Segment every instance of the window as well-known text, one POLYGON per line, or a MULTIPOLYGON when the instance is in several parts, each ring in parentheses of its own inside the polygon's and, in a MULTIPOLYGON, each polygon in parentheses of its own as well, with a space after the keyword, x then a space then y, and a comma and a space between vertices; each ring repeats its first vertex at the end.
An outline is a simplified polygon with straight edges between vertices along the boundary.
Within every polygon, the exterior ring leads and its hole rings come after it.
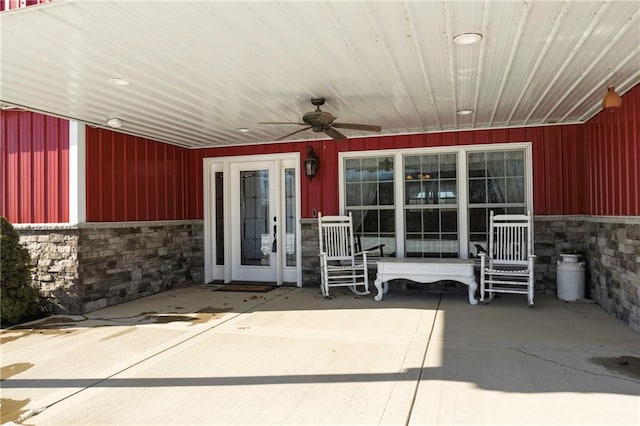
POLYGON ((531 156, 529 143, 515 143, 476 146, 424 148, 378 152, 341 152, 341 181, 340 204, 344 211, 353 215, 355 233, 360 236, 364 248, 385 243, 384 256, 413 257, 456 257, 467 258, 477 256, 478 248, 486 249, 488 216, 491 209, 498 213, 523 213, 532 208, 531 156))
POLYGON ((406 257, 458 257, 458 231, 457 162, 456 153, 441 154, 409 155, 404 156, 404 190, 405 196, 404 203, 405 239, 406 257))
POLYGON ((394 157, 390 156, 383 157, 374 157, 347 159, 344 164, 345 188, 345 211, 352 214, 355 234, 360 237, 362 249, 385 243, 383 250, 386 256, 395 252, 395 222, 394 165, 394 157))
POLYGON ((469 206, 468 214, 469 220, 470 250, 473 255, 477 256, 479 250, 487 250, 487 231, 490 211, 493 210, 496 214, 509 213, 526 213, 527 209, 525 198, 525 158, 523 150, 505 150, 490 152, 471 152, 467 154, 469 206))

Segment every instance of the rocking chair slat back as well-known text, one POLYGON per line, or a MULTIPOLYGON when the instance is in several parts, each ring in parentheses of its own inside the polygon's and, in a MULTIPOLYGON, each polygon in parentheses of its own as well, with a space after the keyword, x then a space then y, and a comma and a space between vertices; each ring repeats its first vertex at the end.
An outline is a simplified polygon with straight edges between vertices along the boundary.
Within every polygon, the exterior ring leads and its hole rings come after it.
POLYGON ((344 216, 327 216, 322 217, 321 228, 320 251, 326 253, 328 260, 347 260, 352 258, 353 249, 354 245, 353 238, 351 234, 351 223, 346 220, 344 216))
POLYGON ((532 251, 532 241, 530 217, 526 215, 492 215, 490 219, 490 228, 494 233, 493 237, 489 237, 489 253, 493 253, 492 260, 505 264, 526 264, 532 251))

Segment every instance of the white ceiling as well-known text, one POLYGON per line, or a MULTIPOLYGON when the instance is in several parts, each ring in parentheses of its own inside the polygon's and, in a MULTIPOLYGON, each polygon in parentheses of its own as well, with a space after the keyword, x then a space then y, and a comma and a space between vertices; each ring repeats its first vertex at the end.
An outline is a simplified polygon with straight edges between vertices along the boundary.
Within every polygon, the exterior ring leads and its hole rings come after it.
MULTIPOLYGON (((598 112, 607 86, 612 83, 621 95, 640 82, 640 1, 492 1, 286 2, 72 1, 57 0, 50 3, 1 12, 1 99, 3 107, 14 106, 74 119, 104 128, 109 117, 123 119, 121 131, 187 147, 198 147, 269 142, 298 129, 296 125, 260 125, 261 121, 300 121, 303 114, 314 109, 309 98, 326 97, 323 109, 338 117, 338 121, 381 125, 383 134, 584 122, 598 112), (456 45, 452 40, 456 33, 480 32, 484 39, 475 45, 456 45), (107 82, 112 77, 126 78, 131 84, 121 87, 107 82), (460 117, 455 110, 472 107, 476 113, 460 117), (240 133, 237 128, 248 128, 250 133, 240 133)), ((286 140, 327 138, 309 130, 286 140)), ((363 131, 343 130, 348 137, 369 135, 363 131)))

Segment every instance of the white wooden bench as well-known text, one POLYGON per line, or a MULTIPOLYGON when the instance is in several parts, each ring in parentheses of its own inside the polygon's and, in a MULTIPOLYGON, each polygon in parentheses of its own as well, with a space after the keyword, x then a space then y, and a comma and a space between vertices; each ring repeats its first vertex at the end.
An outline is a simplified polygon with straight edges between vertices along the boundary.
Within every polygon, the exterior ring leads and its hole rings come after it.
POLYGON ((380 258, 377 263, 377 275, 374 284, 378 292, 375 297, 375 301, 381 301, 384 293, 388 292, 388 281, 395 279, 404 279, 420 283, 431 283, 446 280, 457 281, 466 284, 468 288, 469 303, 475 306, 478 302, 474 296, 478 286, 475 276, 473 260, 438 258, 380 258))

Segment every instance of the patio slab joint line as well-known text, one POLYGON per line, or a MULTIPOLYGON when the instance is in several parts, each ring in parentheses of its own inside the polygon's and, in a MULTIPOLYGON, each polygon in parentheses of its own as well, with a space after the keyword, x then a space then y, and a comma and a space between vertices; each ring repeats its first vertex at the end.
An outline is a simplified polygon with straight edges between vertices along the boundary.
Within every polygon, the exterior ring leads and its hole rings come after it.
POLYGON ((410 420, 412 415, 418 392, 423 375, 424 370, 424 366, 430 345, 434 330, 436 322, 440 309, 441 301, 442 303, 443 294, 441 293, 439 297, 438 302, 436 306, 434 317, 429 333, 428 339, 422 357, 421 363, 420 370, 416 383, 407 415, 405 425, 410 425, 410 420))
POLYGON ((17 422, 21 423, 53 406, 100 384, 128 370, 161 354, 177 347, 213 329, 234 319, 240 315, 246 313, 275 299, 283 296, 295 288, 293 288, 280 294, 276 294, 271 298, 263 301, 245 311, 237 312, 229 318, 203 330, 155 353, 150 355, 145 358, 134 363, 102 379, 96 380, 95 382, 43 407, 39 407, 28 411, 21 415, 17 422))

